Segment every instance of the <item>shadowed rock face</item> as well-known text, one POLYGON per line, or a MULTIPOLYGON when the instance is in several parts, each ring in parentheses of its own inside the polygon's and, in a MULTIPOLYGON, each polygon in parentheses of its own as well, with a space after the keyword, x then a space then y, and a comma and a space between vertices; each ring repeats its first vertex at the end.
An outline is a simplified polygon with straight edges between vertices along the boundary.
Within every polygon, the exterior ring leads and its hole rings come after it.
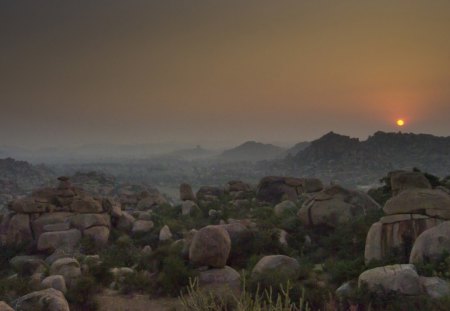
POLYGON ((409 189, 430 189, 432 188, 430 183, 423 173, 419 172, 393 171, 389 174, 391 187, 393 195, 398 195, 401 191, 409 189))
POLYGON ((421 233, 416 240, 412 249, 409 259, 410 263, 422 263, 426 261, 435 261, 439 259, 444 252, 450 252, 450 221, 446 221, 421 233))
POLYGON ((380 260, 388 256, 393 251, 396 249, 401 252, 405 258, 409 258, 409 252, 414 242, 420 234, 426 230, 435 226, 443 222, 444 220, 433 218, 418 214, 404 214, 400 215, 394 215, 382 217, 379 222, 372 225, 367 235, 365 249, 365 260, 367 264, 372 260, 380 260))
POLYGON ((260 201, 276 204, 284 200, 290 200, 294 202, 298 201, 298 196, 305 193, 311 193, 319 191, 323 189, 323 185, 320 180, 312 178, 296 178, 290 177, 268 176, 261 179, 257 187, 256 198, 260 201))

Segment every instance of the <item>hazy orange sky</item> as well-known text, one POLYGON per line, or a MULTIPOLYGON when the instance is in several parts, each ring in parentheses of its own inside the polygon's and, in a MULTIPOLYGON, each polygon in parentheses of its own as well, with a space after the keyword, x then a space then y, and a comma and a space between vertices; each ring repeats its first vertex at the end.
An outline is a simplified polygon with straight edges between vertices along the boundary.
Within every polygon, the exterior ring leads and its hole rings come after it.
POLYGON ((377 130, 396 131, 395 120, 401 116, 407 121, 403 131, 422 132, 450 136, 450 0, 304 1, 227 0, 221 1, 174 1, 168 0, 150 1, 116 0, 36 1, 2 0, 0 6, 0 144, 31 146, 72 145, 103 142, 124 143, 142 143, 167 141, 201 143, 235 143, 250 139, 268 142, 295 142, 317 138, 330 130, 363 138, 377 130))

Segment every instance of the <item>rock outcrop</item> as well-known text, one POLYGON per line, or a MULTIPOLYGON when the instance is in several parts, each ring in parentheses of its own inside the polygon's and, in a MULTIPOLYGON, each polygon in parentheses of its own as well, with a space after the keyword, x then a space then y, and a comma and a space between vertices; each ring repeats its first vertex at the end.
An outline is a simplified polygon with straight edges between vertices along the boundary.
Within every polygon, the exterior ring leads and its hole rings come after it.
POLYGON ((441 190, 429 189, 418 189, 417 188, 403 190, 396 196, 387 201, 383 209, 387 216, 382 217, 379 221, 373 224, 369 230, 366 240, 365 253, 365 259, 367 263, 372 260, 380 260, 384 258, 393 251, 397 249, 404 253, 404 257, 408 258, 412 247, 415 241, 421 233, 440 224, 450 218, 450 196, 441 190))
POLYGON ((377 210, 381 208, 375 201, 366 194, 358 191, 349 190, 337 185, 333 185, 317 193, 310 199, 304 202, 297 215, 302 223, 309 226, 316 225, 327 225, 331 227, 335 227, 341 224, 350 222, 355 217, 367 214, 371 210, 377 210))
POLYGON ((294 280, 298 279, 300 272, 300 266, 297 260, 291 257, 283 255, 269 255, 271 256, 266 256, 259 260, 259 261, 255 266, 252 271, 252 278, 257 278, 258 280, 265 279, 270 281, 275 279, 275 281, 284 282, 288 280, 294 280))
POLYGON ((48 311, 70 311, 68 303, 61 291, 50 288, 30 293, 26 295, 19 298, 13 305, 16 311, 33 311, 37 310, 48 311))

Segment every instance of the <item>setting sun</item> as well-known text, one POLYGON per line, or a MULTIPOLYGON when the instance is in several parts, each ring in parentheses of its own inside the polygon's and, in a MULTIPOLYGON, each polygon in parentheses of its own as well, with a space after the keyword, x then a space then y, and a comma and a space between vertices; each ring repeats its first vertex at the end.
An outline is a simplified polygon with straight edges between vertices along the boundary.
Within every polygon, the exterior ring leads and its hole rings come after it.
POLYGON ((402 126, 404 126, 405 122, 403 119, 398 119, 396 122, 397 125, 401 127, 402 126))

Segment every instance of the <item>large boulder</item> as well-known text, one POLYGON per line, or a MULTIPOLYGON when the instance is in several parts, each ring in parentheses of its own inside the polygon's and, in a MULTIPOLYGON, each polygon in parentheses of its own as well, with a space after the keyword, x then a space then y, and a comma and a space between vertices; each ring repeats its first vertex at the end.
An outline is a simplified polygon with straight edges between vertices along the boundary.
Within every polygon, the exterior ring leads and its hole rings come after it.
POLYGON ((81 237, 81 232, 76 229, 72 229, 65 231, 60 231, 46 232, 40 235, 37 245, 37 249, 40 251, 53 251, 59 248, 64 248, 73 249, 79 244, 81 237))
POLYGON ((414 242, 421 233, 430 228, 432 228, 443 222, 442 220, 418 214, 399 214, 385 216, 371 226, 366 237, 365 252, 365 261, 368 263, 373 260, 381 260, 389 256, 394 251, 399 251, 406 256, 409 256, 409 253, 414 242))
POLYGON ((283 255, 271 255, 261 258, 255 266, 252 271, 252 278, 259 280, 264 280, 268 282, 280 282, 284 283, 288 280, 295 280, 299 278, 300 272, 300 266, 297 260, 291 257, 283 255))
POLYGON ((51 275, 42 280, 41 284, 42 288, 52 288, 61 291, 62 293, 66 293, 67 289, 64 277, 61 275, 51 275))
POLYGON ((200 212, 200 210, 197 204, 193 201, 189 200, 186 200, 181 203, 181 207, 182 215, 189 215, 194 214, 200 212))
POLYGON ((450 283, 446 280, 442 279, 438 277, 420 277, 420 282, 426 294, 430 297, 435 299, 439 299, 445 297, 449 297, 450 295, 450 283))
POLYGON ((189 249, 189 256, 191 263, 197 266, 208 266, 216 268, 223 268, 226 264, 231 248, 231 241, 228 232, 223 228, 219 226, 208 226, 201 229, 195 234, 189 249))
POLYGON ((19 298, 13 304, 15 311, 33 311, 37 310, 46 311, 71 311, 68 304, 63 294, 59 291, 52 288, 42 290, 33 292, 19 298))
POLYGON ((423 292, 419 277, 414 266, 410 264, 403 264, 401 265, 394 265, 379 267, 365 271, 359 277, 358 283, 360 287, 364 284, 366 284, 369 290, 380 293, 386 293, 395 292, 398 294, 411 296, 412 295, 421 295, 423 292))
POLYGON ((450 196, 446 193, 440 190, 434 189, 409 189, 403 191, 396 196, 387 201, 383 209, 385 213, 389 215, 398 214, 409 214, 413 213, 422 214, 443 219, 450 220, 450 196))
POLYGON ((251 191, 251 186, 248 184, 244 182, 237 180, 232 180, 234 181, 229 181, 225 186, 225 191, 229 193, 238 192, 246 192, 251 191))
POLYGON ((50 275, 59 275, 63 276, 66 284, 70 287, 77 279, 77 278, 81 276, 81 270, 79 262, 74 258, 62 258, 57 260, 51 265, 50 270, 50 275))
POLYGON ((331 227, 336 227, 341 224, 350 222, 354 218, 358 216, 365 215, 368 211, 380 209, 380 206, 371 198, 367 194, 357 191, 349 190, 337 185, 328 187, 314 195, 311 199, 305 201, 297 215, 302 223, 309 226, 316 225, 327 225, 331 227))
POLYGON ((128 231, 132 229, 133 225, 136 220, 134 217, 127 212, 124 211, 118 219, 117 224, 117 228, 124 231, 128 231))
POLYGON ((179 188, 180 194, 180 200, 183 201, 196 201, 196 198, 190 185, 186 183, 182 183, 181 185, 180 183, 180 190, 179 188))
POLYGON ((450 252, 450 221, 446 221, 421 233, 417 238, 414 243, 410 256, 410 263, 421 263, 431 261, 435 261, 439 259, 444 252, 450 252))
POLYGON ((391 187, 393 195, 397 195, 404 190, 411 189, 431 189, 432 187, 430 183, 423 173, 419 172, 396 171, 389 173, 391 187))
POLYGON ((29 214, 14 214, 8 213, 3 217, 2 222, 0 226, 0 230, 1 240, 2 244, 11 245, 16 245, 33 241, 33 235, 31 229, 30 222, 30 218, 29 214))
POLYGON ((162 227, 159 234, 159 240, 162 241, 167 241, 172 239, 173 235, 170 229, 167 225, 166 225, 162 227))

